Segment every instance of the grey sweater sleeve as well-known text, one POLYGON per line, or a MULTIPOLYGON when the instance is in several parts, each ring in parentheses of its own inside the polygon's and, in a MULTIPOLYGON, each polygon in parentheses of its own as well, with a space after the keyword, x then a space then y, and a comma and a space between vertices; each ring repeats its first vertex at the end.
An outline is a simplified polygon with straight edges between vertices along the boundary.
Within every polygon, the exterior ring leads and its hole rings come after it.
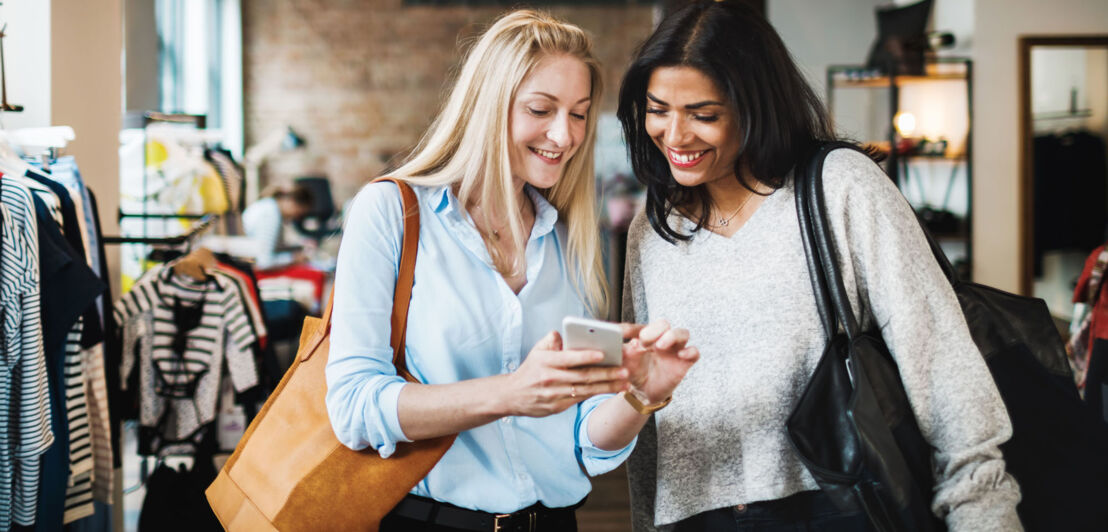
POLYGON ((1021 530, 1015 508, 1021 496, 1016 481, 1007 473, 999 445, 1011 438, 1012 430, 1008 414, 986 364, 971 337, 958 300, 932 255, 913 212, 893 183, 870 159, 852 150, 837 150, 828 157, 824 171, 826 203, 845 276, 853 276, 865 323, 876 323, 897 363, 921 431, 934 448, 934 464, 937 481, 932 510, 945 520, 952 531, 1021 530))

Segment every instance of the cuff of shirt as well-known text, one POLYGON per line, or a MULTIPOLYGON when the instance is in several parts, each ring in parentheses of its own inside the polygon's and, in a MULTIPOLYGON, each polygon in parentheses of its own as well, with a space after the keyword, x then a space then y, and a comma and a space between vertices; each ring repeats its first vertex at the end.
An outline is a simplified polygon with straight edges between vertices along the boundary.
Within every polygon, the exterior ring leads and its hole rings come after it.
POLYGON ((387 383, 380 391, 377 399, 379 407, 386 425, 386 440, 377 451, 382 458, 389 458, 395 451, 397 442, 408 442, 413 441, 404 434, 399 421, 398 408, 398 399, 401 389, 408 383, 403 381, 387 383))
POLYGON ((576 434, 578 445, 578 461, 589 476, 597 476, 613 470, 626 460, 637 441, 637 436, 624 448, 616 450, 607 450, 601 449, 594 444, 588 434, 589 419, 597 406, 614 395, 608 394, 593 397, 579 404, 578 421, 576 429, 576 434))

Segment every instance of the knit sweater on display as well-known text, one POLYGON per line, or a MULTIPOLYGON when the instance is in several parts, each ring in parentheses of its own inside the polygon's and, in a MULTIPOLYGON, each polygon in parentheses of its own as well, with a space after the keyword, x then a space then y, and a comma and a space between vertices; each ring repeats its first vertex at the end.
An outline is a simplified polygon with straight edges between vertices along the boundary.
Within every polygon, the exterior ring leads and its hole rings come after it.
MULTIPOLYGON (((730 239, 703 229, 686 242, 670 244, 655 233, 641 211, 629 229, 623 321, 644 323, 661 318, 688 329, 702 356, 673 394, 673 402, 645 426, 629 464, 635 531, 654 530, 707 510, 786 497, 800 491, 820 489, 788 443, 785 423, 824 350, 827 341, 818 316, 798 227, 792 180, 771 194, 730 239)), ((835 150, 824 164, 825 201, 847 291, 863 328, 877 324, 899 368, 921 430, 933 447, 937 485, 932 508, 954 531, 1021 530, 1015 508, 1021 496, 1016 481, 1007 473, 999 445, 1011 437, 1010 419, 984 361, 970 335, 956 296, 934 259, 911 208, 881 169, 864 155, 852 150, 835 150)), ((689 235, 696 224, 677 213, 668 218, 671 226, 689 235)))

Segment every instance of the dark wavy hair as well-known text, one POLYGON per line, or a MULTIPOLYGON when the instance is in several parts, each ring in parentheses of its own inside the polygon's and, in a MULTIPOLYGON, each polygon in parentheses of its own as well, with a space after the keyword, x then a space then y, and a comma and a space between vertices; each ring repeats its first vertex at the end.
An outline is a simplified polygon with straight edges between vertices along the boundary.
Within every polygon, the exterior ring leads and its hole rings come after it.
POLYGON ((634 174, 647 188, 646 212, 651 226, 664 239, 672 243, 691 238, 669 226, 667 218, 675 207, 699 207, 700 215, 694 232, 706 225, 711 205, 710 196, 703 186, 685 187, 674 180, 665 156, 654 144, 645 128, 647 86, 653 71, 659 67, 682 66, 695 68, 713 80, 737 112, 741 144, 734 174, 742 185, 753 191, 753 183, 747 183, 740 168, 748 168, 753 179, 776 189, 781 187, 788 172, 818 143, 836 138, 823 105, 802 75, 784 44, 764 16, 741 1, 731 0, 718 1, 702 0, 693 2, 668 16, 637 50, 620 88, 618 114, 628 146, 634 174))

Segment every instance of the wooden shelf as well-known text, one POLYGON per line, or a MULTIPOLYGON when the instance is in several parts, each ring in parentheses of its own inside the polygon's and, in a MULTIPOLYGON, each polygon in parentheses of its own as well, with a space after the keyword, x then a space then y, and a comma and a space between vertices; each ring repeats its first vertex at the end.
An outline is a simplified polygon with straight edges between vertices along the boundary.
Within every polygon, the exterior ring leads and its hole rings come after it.
MULTIPOLYGON (((939 74, 920 76, 899 76, 895 77, 897 86, 901 86, 931 82, 942 81, 964 81, 967 79, 965 73, 953 73, 949 74, 939 74)), ((877 77, 857 79, 833 79, 834 86, 838 88, 886 88, 890 86, 889 77, 885 76, 877 77)))
POLYGON ((942 160, 954 162, 958 162, 965 161, 965 153, 935 155, 917 154, 903 154, 903 153, 897 156, 911 160, 931 160, 935 161, 942 160))
MULTIPOLYGON (((973 62, 970 58, 946 56, 924 56, 923 75, 884 75, 881 71, 862 64, 845 64, 829 66, 826 70, 826 104, 831 114, 835 113, 836 91, 855 91, 848 101, 856 106, 860 103, 873 111, 884 109, 883 113, 887 118, 885 133, 887 138, 865 144, 885 156, 882 165, 894 183, 903 187, 908 175, 924 173, 928 175, 947 174, 947 188, 944 201, 949 199, 956 177, 964 174, 965 197, 970 208, 958 220, 934 219, 935 225, 951 230, 935 235, 937 239, 955 249, 964 249, 957 257, 951 257, 964 278, 968 279, 973 248, 972 228, 973 176, 969 139, 972 135, 972 110, 973 62), (912 143, 904 143, 893 123, 894 118, 901 109, 901 89, 907 86, 921 87, 927 84, 944 85, 940 88, 965 92, 966 142, 955 143, 948 140, 947 152, 941 154, 913 153, 898 151, 896 146, 907 147, 912 143), (859 92, 854 89, 883 89, 878 92, 859 92), (867 96, 861 102, 859 96, 867 96)), ((950 97, 944 92, 919 91, 921 95, 931 100, 950 97)), ((870 136, 882 135, 870 125, 866 126, 870 136)), ((926 209, 926 205, 912 206, 918 213, 926 209)), ((916 145, 925 150, 930 145, 916 145)))
MULTIPOLYGON (((954 162, 963 162, 967 159, 964 151, 954 153, 949 149, 947 153, 934 155, 926 154, 917 154, 897 153, 897 159, 902 158, 912 160, 921 161, 925 160, 936 161, 944 160, 954 162)), ((867 141, 861 143, 864 148, 873 148, 888 159, 889 154, 888 141, 867 141)))

